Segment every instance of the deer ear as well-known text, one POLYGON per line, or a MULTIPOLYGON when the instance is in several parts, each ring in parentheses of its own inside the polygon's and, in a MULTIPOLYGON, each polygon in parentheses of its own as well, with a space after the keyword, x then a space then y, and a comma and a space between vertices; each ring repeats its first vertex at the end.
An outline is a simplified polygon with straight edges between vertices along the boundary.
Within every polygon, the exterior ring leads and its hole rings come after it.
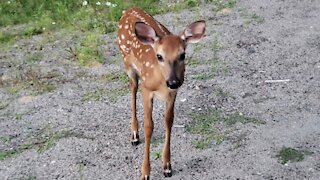
POLYGON ((202 21, 198 21, 194 22, 188 26, 186 28, 182 34, 180 35, 181 39, 185 40, 188 43, 196 43, 200 41, 204 36, 205 30, 206 25, 204 20, 200 20, 202 21))
POLYGON ((135 33, 137 37, 141 42, 145 44, 150 45, 154 44, 154 42, 158 40, 158 38, 154 29, 148 25, 145 25, 147 24, 141 22, 137 22, 135 25, 135 33))

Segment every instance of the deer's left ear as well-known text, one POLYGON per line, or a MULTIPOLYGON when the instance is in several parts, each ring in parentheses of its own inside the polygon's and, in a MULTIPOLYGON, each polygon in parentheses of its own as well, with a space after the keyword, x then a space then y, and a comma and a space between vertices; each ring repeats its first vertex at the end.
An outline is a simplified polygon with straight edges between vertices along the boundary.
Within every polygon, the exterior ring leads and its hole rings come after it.
POLYGON ((200 41, 204 36, 205 30, 206 25, 204 20, 200 20, 202 21, 198 21, 194 22, 185 28, 185 29, 181 35, 180 34, 181 39, 185 40, 188 43, 196 43, 200 41))

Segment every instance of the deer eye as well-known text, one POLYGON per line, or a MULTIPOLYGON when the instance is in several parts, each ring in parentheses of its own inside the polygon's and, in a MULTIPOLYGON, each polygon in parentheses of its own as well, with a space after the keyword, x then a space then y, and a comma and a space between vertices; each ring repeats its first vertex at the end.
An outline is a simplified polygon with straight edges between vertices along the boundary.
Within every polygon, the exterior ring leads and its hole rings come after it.
POLYGON ((157 54, 157 57, 158 61, 163 62, 163 57, 159 54, 157 54))
POLYGON ((183 61, 185 60, 185 53, 182 53, 180 56, 180 59, 178 60, 183 61))

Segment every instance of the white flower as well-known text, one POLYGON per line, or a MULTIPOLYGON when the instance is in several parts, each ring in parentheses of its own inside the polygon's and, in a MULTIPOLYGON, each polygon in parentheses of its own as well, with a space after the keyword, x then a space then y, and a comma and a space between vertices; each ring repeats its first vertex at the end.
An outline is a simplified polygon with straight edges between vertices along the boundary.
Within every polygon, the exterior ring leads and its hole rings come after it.
POLYGON ((89 5, 88 4, 88 2, 87 1, 83 1, 82 5, 85 6, 89 5))
POLYGON ((10 2, 12 1, 7 1, 8 4, 12 3, 10 2))
POLYGON ((52 22, 53 25, 57 24, 55 23, 57 22, 52 22))
POLYGON ((117 4, 112 4, 112 7, 117 7, 117 4))
POLYGON ((96 2, 96 5, 100 6, 102 4, 99 2, 100 1, 96 2))
POLYGON ((107 1, 105 4, 107 5, 105 6, 111 6, 112 4, 112 3, 107 1))

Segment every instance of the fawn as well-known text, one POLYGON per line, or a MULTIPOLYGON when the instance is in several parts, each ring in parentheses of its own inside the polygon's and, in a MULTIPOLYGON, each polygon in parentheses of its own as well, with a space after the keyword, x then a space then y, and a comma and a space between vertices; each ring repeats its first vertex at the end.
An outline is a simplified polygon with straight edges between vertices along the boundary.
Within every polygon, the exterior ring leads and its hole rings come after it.
POLYGON ((150 178, 150 143, 153 130, 153 122, 152 118, 153 100, 154 96, 158 97, 166 103, 165 118, 165 126, 166 130, 165 139, 165 143, 162 156, 163 164, 163 170, 165 177, 171 177, 172 173, 170 157, 170 140, 171 132, 174 116, 174 105, 178 88, 184 83, 185 61, 185 51, 188 43, 197 43, 204 37, 205 27, 206 25, 204 20, 194 22, 186 27, 180 35, 173 35, 166 27, 161 24, 150 15, 141 9, 137 8, 131 8, 124 11, 119 23, 118 39, 119 47, 123 60, 125 70, 130 80, 130 87, 132 94, 132 108, 131 131, 131 142, 134 146, 139 144, 138 123, 136 113, 136 95, 138 87, 138 81, 141 80, 141 84, 143 100, 144 118, 145 147, 144 152, 144 157, 141 170, 141 179, 145 180, 150 178))

